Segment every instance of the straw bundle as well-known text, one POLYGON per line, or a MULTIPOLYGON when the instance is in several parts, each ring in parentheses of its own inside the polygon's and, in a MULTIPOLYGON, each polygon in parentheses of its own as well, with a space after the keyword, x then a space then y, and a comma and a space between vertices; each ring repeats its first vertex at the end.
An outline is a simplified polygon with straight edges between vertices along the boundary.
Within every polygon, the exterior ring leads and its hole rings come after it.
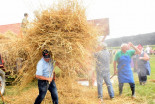
MULTIPOLYGON (((59 63, 59 67, 62 71, 62 79, 60 78, 57 83, 59 89, 61 86, 61 90, 58 89, 59 94, 62 96, 67 97, 66 93, 70 94, 70 98, 74 99, 77 95, 79 98, 76 103, 82 103, 82 101, 90 103, 88 101, 80 98, 79 94, 83 93, 76 84, 72 83, 76 78, 79 72, 85 75, 89 66, 87 61, 92 58, 92 53, 94 52, 95 46, 97 43, 97 32, 88 23, 85 14, 85 10, 76 0, 70 1, 61 0, 57 4, 50 8, 46 10, 42 10, 39 14, 37 14, 36 18, 32 23, 31 27, 28 30, 26 36, 22 39, 17 39, 5 45, 6 47, 2 49, 6 51, 9 58, 8 61, 10 69, 18 66, 17 63, 20 61, 21 64, 18 72, 18 76, 14 82, 21 86, 18 88, 22 88, 30 82, 35 78, 36 68, 37 62, 41 59, 42 55, 42 50, 46 49, 50 50, 54 59, 59 63), (70 78, 73 80, 69 81, 69 79, 70 78), (63 78, 63 84, 62 82, 63 78)), ((74 101, 67 101, 72 104, 74 101)), ((63 102, 67 102, 64 100, 63 102)))
POLYGON ((6 37, 2 34, 0 34, 0 39, 6 39, 6 37))
POLYGON ((10 44, 8 43, 3 50, 7 50, 7 55, 9 56, 8 63, 10 63, 9 67, 17 66, 18 60, 23 63, 21 63, 20 67, 21 66, 19 73, 16 80, 17 83, 24 86, 32 80, 34 79, 35 75, 37 62, 41 59, 42 55, 41 53, 43 49, 47 49, 51 51, 54 59, 55 60, 59 63, 59 66, 62 71, 64 76, 75 76, 77 72, 80 72, 81 68, 83 68, 81 72, 85 74, 84 68, 87 69, 86 60, 90 58, 88 57, 92 57, 92 53, 94 49, 96 43, 97 37, 96 32, 88 23, 85 14, 85 10, 76 0, 74 1, 64 1, 62 0, 57 3, 58 4, 46 10, 42 10, 36 17, 36 18, 32 23, 32 27, 27 31, 27 35, 22 39, 15 39, 17 40, 11 42, 10 44))
POLYGON ((5 32, 4 34, 0 33, 0 44, 8 43, 9 41, 15 39, 16 38, 16 34, 10 31, 5 32))

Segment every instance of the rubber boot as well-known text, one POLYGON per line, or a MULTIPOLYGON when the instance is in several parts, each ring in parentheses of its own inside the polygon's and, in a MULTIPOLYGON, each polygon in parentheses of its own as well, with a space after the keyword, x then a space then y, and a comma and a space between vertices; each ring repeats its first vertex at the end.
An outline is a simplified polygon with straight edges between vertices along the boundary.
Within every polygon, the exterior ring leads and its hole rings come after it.
POLYGON ((123 83, 119 83, 119 95, 121 96, 122 95, 123 87, 124 84, 123 83))
POLYGON ((135 84, 134 83, 130 83, 130 87, 132 92, 132 97, 135 97, 135 84))

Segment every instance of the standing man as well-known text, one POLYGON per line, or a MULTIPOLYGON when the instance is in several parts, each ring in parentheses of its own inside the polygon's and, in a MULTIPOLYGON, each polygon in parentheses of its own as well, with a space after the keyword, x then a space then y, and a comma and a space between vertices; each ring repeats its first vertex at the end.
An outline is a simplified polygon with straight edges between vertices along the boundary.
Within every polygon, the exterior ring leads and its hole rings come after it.
POLYGON ((96 62, 96 66, 97 80, 98 96, 99 99, 102 104, 103 100, 103 93, 102 89, 103 83, 103 78, 105 82, 106 83, 109 95, 111 99, 114 98, 114 93, 112 84, 110 80, 110 54, 106 48, 107 46, 106 44, 102 42, 100 45, 99 49, 98 47, 98 52, 95 53, 96 62))
POLYGON ((22 34, 21 32, 21 36, 22 38, 24 34, 25 37, 26 33, 28 26, 28 22, 29 24, 27 17, 28 19, 28 14, 26 13, 24 13, 24 17, 21 24, 21 30, 22 34))
POLYGON ((58 94, 55 82, 53 79, 53 72, 54 68, 53 65, 54 64, 54 60, 51 59, 51 56, 49 51, 48 50, 44 50, 42 53, 43 57, 42 58, 38 63, 37 66, 36 77, 38 80, 38 84, 39 94, 37 98, 36 99, 34 104, 41 104, 41 103, 45 96, 48 89, 50 91, 53 102, 53 104, 58 104, 58 94))
POLYGON ((139 54, 140 52, 138 48, 136 48, 131 42, 128 44, 122 44, 121 46, 121 50, 116 53, 114 61, 114 73, 117 74, 118 71, 119 91, 119 95, 121 95, 123 90, 123 87, 124 83, 129 83, 130 85, 130 86, 132 93, 132 97, 135 97, 135 85, 133 75, 131 68, 131 58, 135 53, 139 54), (118 64, 117 67, 118 70, 117 72, 116 68, 116 63, 118 64), (129 49, 131 47, 135 50, 129 50, 129 49))

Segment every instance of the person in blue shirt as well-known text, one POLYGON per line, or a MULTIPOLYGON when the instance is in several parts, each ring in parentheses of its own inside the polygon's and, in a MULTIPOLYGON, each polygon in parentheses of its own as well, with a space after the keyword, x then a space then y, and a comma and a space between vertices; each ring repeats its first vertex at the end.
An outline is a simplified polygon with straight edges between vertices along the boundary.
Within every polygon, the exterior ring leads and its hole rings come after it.
POLYGON ((53 104, 58 104, 58 94, 55 82, 53 79, 53 74, 54 66, 53 68, 54 60, 52 60, 50 53, 48 50, 44 50, 42 53, 43 56, 39 62, 38 62, 37 66, 36 77, 38 80, 38 84, 39 94, 36 99, 34 104, 41 104, 41 103, 45 96, 47 92, 47 90, 49 90, 51 94, 51 99, 52 97, 53 104))

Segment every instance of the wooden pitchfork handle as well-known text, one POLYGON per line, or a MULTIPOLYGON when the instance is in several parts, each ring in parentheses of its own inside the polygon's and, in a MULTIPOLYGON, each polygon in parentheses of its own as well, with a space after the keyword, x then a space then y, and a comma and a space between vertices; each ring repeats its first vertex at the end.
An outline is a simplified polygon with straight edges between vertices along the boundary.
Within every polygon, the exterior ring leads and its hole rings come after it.
MULTIPOLYGON (((109 78, 111 79, 116 75, 114 74, 109 78)), ((103 85, 105 84, 104 82, 103 85)))
MULTIPOLYGON (((56 66, 54 65, 53 72, 52 70, 51 78, 54 74, 54 70, 56 66)), ((49 84, 51 83, 50 81, 49 84)), ((55 62, 53 63, 55 64, 55 62)), ((53 80, 53 79, 52 78, 52 80, 53 80)))

